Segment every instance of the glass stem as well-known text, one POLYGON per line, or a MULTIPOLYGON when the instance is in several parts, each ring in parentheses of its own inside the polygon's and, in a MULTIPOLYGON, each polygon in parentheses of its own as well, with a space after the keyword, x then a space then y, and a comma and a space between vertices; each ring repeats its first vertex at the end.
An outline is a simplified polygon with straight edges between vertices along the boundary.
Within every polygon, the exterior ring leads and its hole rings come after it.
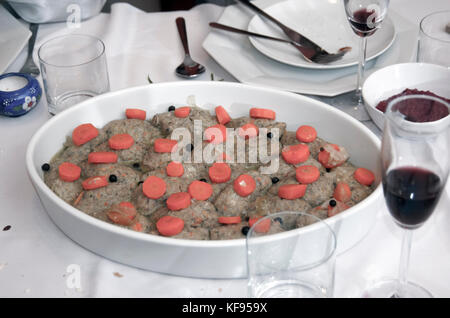
POLYGON ((402 298, 406 297, 407 283, 408 283, 407 278, 409 266, 410 253, 411 249, 413 230, 404 230, 403 237, 402 241, 401 254, 399 269, 399 284, 397 294, 397 296, 402 298))
POLYGON ((362 104, 362 87, 364 78, 364 74, 366 58, 367 37, 362 36, 361 39, 359 57, 358 72, 357 77, 357 81, 356 96, 359 104, 362 104))

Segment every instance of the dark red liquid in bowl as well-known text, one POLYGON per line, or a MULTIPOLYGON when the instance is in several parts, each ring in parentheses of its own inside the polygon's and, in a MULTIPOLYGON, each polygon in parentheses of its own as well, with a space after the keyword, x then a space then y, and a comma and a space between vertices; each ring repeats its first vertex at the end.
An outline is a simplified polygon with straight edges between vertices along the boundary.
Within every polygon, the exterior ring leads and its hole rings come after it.
MULTIPOLYGON (((414 122, 432 122, 446 117, 449 113, 447 106, 441 103, 430 100, 411 98, 403 101, 396 105, 399 109, 401 113, 405 115, 407 120, 414 122)), ((415 89, 405 89, 402 93, 392 96, 389 98, 380 102, 376 107, 379 111, 385 112, 390 102, 398 97, 412 95, 419 95, 432 96, 440 99, 450 104, 450 99, 439 96, 429 91, 423 91, 415 89)))

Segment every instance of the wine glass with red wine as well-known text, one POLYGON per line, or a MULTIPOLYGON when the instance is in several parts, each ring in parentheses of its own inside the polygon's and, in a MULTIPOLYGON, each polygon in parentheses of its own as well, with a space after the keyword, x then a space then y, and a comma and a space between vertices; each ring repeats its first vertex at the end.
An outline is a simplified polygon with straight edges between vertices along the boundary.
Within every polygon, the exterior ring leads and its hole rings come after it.
POLYGON ((364 294, 368 297, 402 297, 415 298, 432 297, 431 293, 422 287, 407 280, 408 265, 413 231, 423 225, 432 214, 442 193, 449 174, 450 122, 450 105, 440 98, 424 95, 408 95, 396 98, 389 103, 385 115, 385 123, 382 144, 382 168, 383 172, 382 181, 385 200, 389 211, 397 225, 404 229, 398 280, 383 281, 377 284, 364 294))
POLYGON ((389 0, 344 0, 346 14, 351 27, 355 34, 360 37, 359 61, 358 66, 357 80, 353 116, 360 120, 365 120, 370 119, 363 106, 362 93, 362 88, 364 77, 364 73, 366 57, 367 37, 372 36, 381 25, 386 15, 389 3, 389 0))

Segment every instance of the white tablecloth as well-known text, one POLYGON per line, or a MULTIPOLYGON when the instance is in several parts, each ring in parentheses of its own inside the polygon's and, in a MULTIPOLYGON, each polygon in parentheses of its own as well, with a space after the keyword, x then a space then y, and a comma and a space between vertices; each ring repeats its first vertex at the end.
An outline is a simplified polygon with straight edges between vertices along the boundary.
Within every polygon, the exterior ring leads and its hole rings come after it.
MULTIPOLYGON (((246 297, 246 280, 212 280, 178 277, 140 270, 113 262, 91 253, 69 239, 50 220, 39 200, 28 178, 25 168, 25 155, 26 147, 32 135, 49 117, 44 98, 35 110, 25 116, 17 118, 0 118, 0 253, 0 297, 246 297), (81 289, 69 288, 67 271, 70 264, 78 264, 81 270, 81 289), (11 225, 10 231, 1 231, 6 225, 11 225)), ((196 59, 207 67, 207 73, 200 79, 209 80, 210 75, 230 81, 236 80, 224 70, 202 49, 201 44, 208 32, 207 22, 218 20, 224 8, 213 5, 200 5, 189 11, 145 14, 126 4, 115 4, 110 15, 104 14, 82 23, 80 32, 88 32, 105 40, 112 90, 138 85, 147 84, 147 74, 155 82, 174 81, 179 80, 172 72, 182 59, 183 55, 174 20, 180 15, 186 17, 191 53, 196 59)), ((339 297, 357 297, 370 285, 382 278, 396 278, 400 251, 401 230, 393 223, 385 207, 379 213, 377 222, 367 237, 355 247, 337 258, 335 295, 339 297)), ((450 188, 448 184, 434 215, 423 227, 415 232, 410 265, 409 279, 425 286, 436 296, 450 297, 450 188)), ((450 8, 449 0, 391 0, 391 8, 418 25, 420 18, 431 12, 450 8)), ((37 47, 46 36, 67 31, 64 24, 40 25, 37 47)), ((25 60, 24 51, 10 67, 9 71, 18 71, 25 60)), ((378 129, 369 122, 365 124, 378 134, 378 129)))

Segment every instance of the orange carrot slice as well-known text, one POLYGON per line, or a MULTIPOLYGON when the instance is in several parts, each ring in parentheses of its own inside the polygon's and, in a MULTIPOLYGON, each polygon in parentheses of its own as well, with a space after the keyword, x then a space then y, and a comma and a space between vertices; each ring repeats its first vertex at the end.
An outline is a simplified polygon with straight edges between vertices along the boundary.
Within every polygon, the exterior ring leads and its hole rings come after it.
POLYGON ((127 108, 125 112, 128 119, 136 119, 145 120, 146 118, 146 111, 139 109, 131 108, 127 108))
POLYGON ((144 182, 142 188, 142 190, 145 196, 151 199, 158 199, 163 196, 166 191, 166 184, 164 180, 158 177, 154 176, 149 176, 144 182))
POLYGON ((303 162, 305 162, 308 158, 310 154, 310 152, 308 146, 304 144, 296 144, 298 145, 293 145, 289 146, 282 151, 282 156, 286 163, 293 164, 297 164, 303 162))
POLYGON ((128 134, 116 134, 109 139, 108 142, 110 148, 116 150, 121 150, 130 148, 134 143, 134 140, 132 136, 128 134))
POLYGON ((213 188, 212 187, 209 183, 196 180, 189 185, 188 190, 189 193, 192 197, 193 198, 197 200, 202 201, 206 200, 210 198, 213 192, 213 188))
POLYGON ((179 118, 185 118, 189 115, 191 108, 186 106, 187 107, 181 107, 177 108, 174 112, 174 115, 179 118))
POLYGON ((160 153, 169 153, 175 151, 178 143, 176 140, 168 139, 156 139, 154 143, 154 151, 160 153))
POLYGON ((253 177, 249 175, 243 174, 236 178, 233 185, 234 187, 235 192, 240 196, 245 197, 253 193, 256 188, 256 183, 253 177))
POLYGON ((298 141, 302 142, 309 143, 315 140, 317 136, 317 132, 314 127, 306 125, 303 125, 298 128, 296 132, 296 137, 298 141))
POLYGON ((107 177, 105 176, 94 176, 87 179, 82 182, 82 187, 86 190, 91 190, 103 187, 108 185, 107 177))
POLYGON ((238 134, 240 137, 248 139, 249 138, 257 137, 259 133, 259 130, 257 126, 252 123, 248 123, 239 128, 238 133, 238 134))
POLYGON ((231 119, 231 118, 225 109, 221 106, 217 106, 215 109, 216 116, 219 123, 220 124, 225 125, 232 120, 231 119))
POLYGON ((319 152, 318 156, 318 160, 324 167, 329 169, 334 167, 334 166, 329 164, 330 154, 328 151, 324 150, 323 150, 319 152))
POLYGON ((156 226, 159 233, 164 236, 173 236, 178 234, 182 231, 184 227, 184 223, 183 219, 177 217, 171 216, 164 216, 156 222, 156 226))
POLYGON ((82 124, 76 127, 73 131, 72 136, 72 140, 73 142, 76 146, 80 146, 84 144, 98 136, 98 131, 96 127, 89 123, 85 124, 82 124))
POLYGON ((184 209, 190 206, 191 202, 191 197, 189 193, 185 192, 180 192, 170 195, 166 202, 167 207, 172 211, 176 211, 184 209))
POLYGON ((226 128, 225 126, 221 124, 217 124, 206 129, 204 133, 205 137, 205 140, 214 144, 219 144, 225 142, 227 138, 227 133, 226 128))
POLYGON ((275 112, 271 110, 267 109, 259 108, 251 108, 249 114, 250 112, 250 117, 254 118, 258 118, 275 120, 276 116, 275 112))
POLYGON ((374 174, 369 170, 365 168, 357 168, 354 173, 354 177, 360 184, 364 185, 369 186, 374 182, 375 178, 374 174))
POLYGON ((119 204, 119 209, 121 213, 125 215, 131 220, 133 220, 135 217, 137 213, 136 209, 132 203, 130 202, 124 201, 119 204))
MULTIPOLYGON (((258 233, 266 233, 270 230, 271 224, 271 220, 269 219, 267 219, 260 222, 260 223, 255 226, 254 231, 258 233)), ((261 217, 257 218, 251 218, 249 221, 249 226, 252 227, 261 217)))
POLYGON ((128 226, 132 224, 132 220, 136 217, 137 212, 135 208, 132 203, 128 202, 121 202, 120 204, 111 206, 110 210, 106 212, 107 217, 114 223, 119 225, 128 226))
POLYGON ((222 224, 237 224, 241 223, 241 217, 239 216, 222 216, 218 218, 218 222, 222 224))
POLYGON ((320 176, 320 172, 318 168, 314 166, 310 165, 305 165, 296 168, 296 178, 299 183, 305 184, 309 184, 314 182, 317 181, 320 176))
POLYGON ((286 184, 288 185, 283 185, 279 187, 278 195, 280 198, 285 199, 292 200, 300 198, 304 196, 307 188, 307 185, 301 184, 286 184))
POLYGON ((209 169, 209 176, 212 182, 217 183, 223 183, 229 181, 231 177, 231 169, 227 163, 214 163, 209 169))
POLYGON ((167 175, 171 177, 181 177, 184 173, 184 169, 183 165, 179 162, 172 161, 167 165, 166 170, 167 175))
POLYGON ((75 181, 79 179, 81 174, 81 168, 74 164, 69 162, 62 162, 64 163, 60 164, 58 170, 60 179, 66 182, 71 182, 75 181))
POLYGON ((350 188, 348 184, 343 182, 341 182, 337 184, 335 189, 334 191, 334 195, 333 195, 335 199, 341 202, 346 202, 350 200, 352 195, 351 189, 350 188))
POLYGON ((125 226, 128 226, 132 224, 132 220, 125 215, 117 211, 107 211, 106 214, 107 216, 113 223, 125 226))

